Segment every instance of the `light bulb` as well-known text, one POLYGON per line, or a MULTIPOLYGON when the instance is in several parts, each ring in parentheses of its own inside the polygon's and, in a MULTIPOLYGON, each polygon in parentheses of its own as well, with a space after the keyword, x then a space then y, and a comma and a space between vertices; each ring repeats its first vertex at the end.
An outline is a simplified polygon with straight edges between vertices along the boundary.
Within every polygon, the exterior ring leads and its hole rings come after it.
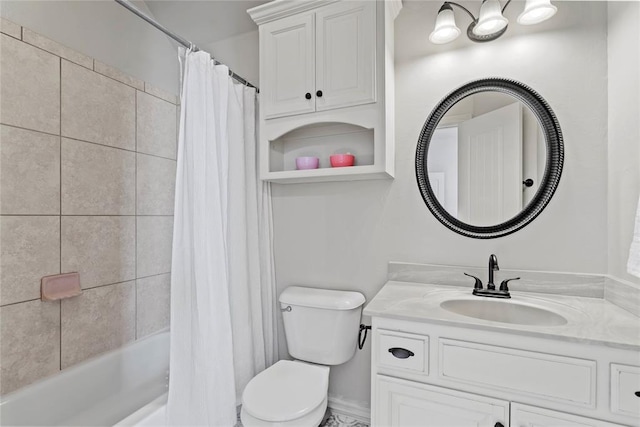
POLYGON ((491 35, 500 31, 508 25, 508 21, 502 14, 502 9, 498 0, 484 0, 482 4, 477 22, 472 31, 476 36, 486 36, 491 35))
POLYGON ((430 41, 435 44, 443 44, 448 43, 454 40, 462 33, 455 23, 455 17, 451 6, 446 3, 440 8, 436 21, 435 27, 429 38, 430 41))
POLYGON ((552 17, 557 12, 557 7, 551 4, 549 0, 527 0, 525 6, 524 10, 517 19, 517 23, 524 25, 533 25, 544 21, 552 17))

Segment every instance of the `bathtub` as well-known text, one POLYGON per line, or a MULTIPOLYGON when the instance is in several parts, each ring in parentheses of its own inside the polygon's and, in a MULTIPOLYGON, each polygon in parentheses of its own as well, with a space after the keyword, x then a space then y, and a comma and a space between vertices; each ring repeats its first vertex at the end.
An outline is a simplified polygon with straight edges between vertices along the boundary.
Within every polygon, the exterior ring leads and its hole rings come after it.
POLYGON ((169 331, 163 331, 67 369, 59 373, 0 398, 0 426, 74 426, 159 425, 164 423, 164 407, 168 385, 169 355, 169 331))

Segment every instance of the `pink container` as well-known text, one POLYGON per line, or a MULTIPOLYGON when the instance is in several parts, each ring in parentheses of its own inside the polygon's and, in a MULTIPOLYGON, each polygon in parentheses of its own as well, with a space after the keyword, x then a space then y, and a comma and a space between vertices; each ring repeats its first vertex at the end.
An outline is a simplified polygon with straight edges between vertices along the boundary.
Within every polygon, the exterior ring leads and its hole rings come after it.
POLYGON ((296 163, 296 169, 301 170, 313 169, 317 169, 319 165, 319 158, 315 157, 297 157, 295 161, 296 163))
POLYGON ((330 156, 330 162, 332 167, 342 167, 353 166, 355 159, 354 155, 348 153, 346 154, 335 154, 330 156))

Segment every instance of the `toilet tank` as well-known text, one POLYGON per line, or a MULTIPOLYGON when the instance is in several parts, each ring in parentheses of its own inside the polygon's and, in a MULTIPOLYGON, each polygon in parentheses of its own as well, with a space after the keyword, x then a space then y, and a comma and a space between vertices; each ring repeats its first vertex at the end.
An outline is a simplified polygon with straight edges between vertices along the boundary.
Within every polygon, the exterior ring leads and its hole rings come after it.
POLYGON ((349 291, 343 291, 309 288, 297 286, 291 286, 283 291, 279 299, 283 317, 286 338, 289 354, 296 359, 324 365, 338 365, 346 362, 352 358, 356 349, 362 306, 366 299, 361 293, 349 291))

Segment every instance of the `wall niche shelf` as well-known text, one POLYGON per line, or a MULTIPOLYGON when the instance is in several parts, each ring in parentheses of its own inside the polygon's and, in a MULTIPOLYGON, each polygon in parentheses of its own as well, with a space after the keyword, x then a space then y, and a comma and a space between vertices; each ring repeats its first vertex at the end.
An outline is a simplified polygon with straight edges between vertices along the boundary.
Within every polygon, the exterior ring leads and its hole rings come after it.
POLYGON ((394 58, 393 22, 402 7, 401 0, 379 2, 344 0, 305 1, 277 0, 249 10, 252 19, 259 25, 261 98, 259 132, 259 157, 260 179, 277 183, 293 183, 394 178, 394 58), (329 155, 348 153, 355 155, 355 166, 331 168, 329 155), (320 158, 320 168, 308 170, 296 170, 295 157, 312 156, 320 158))
POLYGON ((288 132, 280 137, 269 141, 269 162, 268 179, 277 182, 298 182, 339 180, 390 178, 388 173, 379 170, 375 163, 375 130, 345 123, 322 123, 308 125, 288 132), (355 156, 355 166, 334 168, 330 163, 330 155, 349 153, 355 156), (295 158, 302 156, 319 157, 320 164, 318 169, 296 170, 295 158))

